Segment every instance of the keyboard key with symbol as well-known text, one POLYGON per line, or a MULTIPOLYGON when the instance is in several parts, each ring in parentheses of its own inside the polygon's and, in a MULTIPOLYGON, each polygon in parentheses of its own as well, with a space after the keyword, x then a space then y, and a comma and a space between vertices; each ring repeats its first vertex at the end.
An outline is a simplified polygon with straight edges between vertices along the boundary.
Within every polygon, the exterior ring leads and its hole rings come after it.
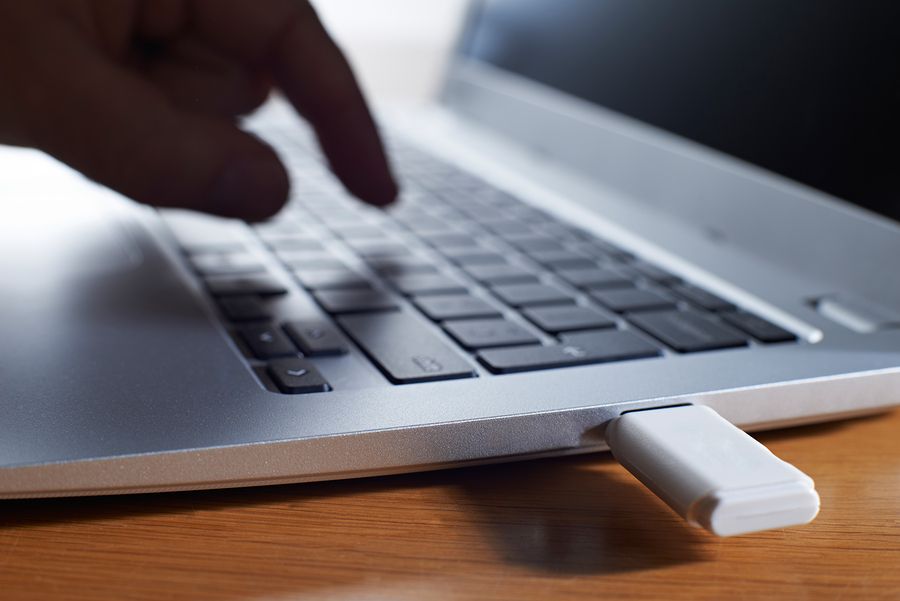
POLYGON ((268 372, 272 379, 281 391, 288 394, 304 394, 331 391, 331 387, 310 362, 299 358, 286 358, 271 361, 268 366, 268 372))
POLYGON ((297 353, 296 349, 281 330, 271 325, 250 325, 239 328, 238 332, 242 339, 257 358, 264 359, 292 355, 297 353))
POLYGON ((348 353, 347 344, 337 330, 329 324, 315 320, 295 320, 285 324, 285 330, 290 338, 306 356, 337 355, 348 353))
POLYGON ((407 312, 350 315, 338 317, 338 323, 345 331, 363 350, 389 380, 396 384, 404 384, 451 379, 476 377, 474 369, 462 356, 429 327, 428 323, 407 312))

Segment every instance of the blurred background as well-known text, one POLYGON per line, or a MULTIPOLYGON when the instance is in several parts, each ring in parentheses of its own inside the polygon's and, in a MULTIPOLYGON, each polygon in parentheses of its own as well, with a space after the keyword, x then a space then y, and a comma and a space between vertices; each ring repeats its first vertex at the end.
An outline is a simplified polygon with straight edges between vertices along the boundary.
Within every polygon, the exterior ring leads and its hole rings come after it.
POLYGON ((313 0, 313 4, 328 29, 348 56, 368 96, 375 102, 395 104, 420 104, 434 97, 459 31, 468 0, 313 0))

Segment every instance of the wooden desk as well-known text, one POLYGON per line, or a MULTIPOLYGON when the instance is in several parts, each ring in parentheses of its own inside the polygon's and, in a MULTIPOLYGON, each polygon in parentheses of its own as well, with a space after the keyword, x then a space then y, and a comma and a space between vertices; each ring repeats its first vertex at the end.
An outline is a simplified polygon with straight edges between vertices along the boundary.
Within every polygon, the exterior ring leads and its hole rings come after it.
POLYGON ((0 599, 220 599, 224 600, 345 599, 690 599, 900 599, 900 412, 891 415, 765 434, 759 437, 781 456, 814 476, 824 508, 812 526, 720 541, 686 526, 606 455, 569 458, 376 479, 250 489, 122 497, 0 502, 0 599))

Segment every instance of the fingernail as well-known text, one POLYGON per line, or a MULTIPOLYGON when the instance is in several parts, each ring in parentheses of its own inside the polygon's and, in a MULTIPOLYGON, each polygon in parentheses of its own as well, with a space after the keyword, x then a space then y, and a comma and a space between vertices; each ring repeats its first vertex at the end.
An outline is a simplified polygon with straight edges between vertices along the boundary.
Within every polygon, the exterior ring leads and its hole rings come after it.
POLYGON ((241 218, 250 221, 265 220, 273 215, 283 206, 287 199, 289 183, 286 171, 276 158, 264 156, 248 156, 230 160, 221 170, 211 190, 211 202, 215 211, 223 216, 241 218))

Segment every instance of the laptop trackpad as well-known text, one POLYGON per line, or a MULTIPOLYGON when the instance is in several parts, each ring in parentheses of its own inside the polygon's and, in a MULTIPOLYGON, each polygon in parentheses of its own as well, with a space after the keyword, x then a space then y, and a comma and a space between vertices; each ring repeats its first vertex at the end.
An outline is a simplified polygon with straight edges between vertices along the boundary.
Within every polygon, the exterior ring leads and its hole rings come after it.
POLYGON ((140 251, 116 219, 112 210, 121 200, 53 161, 37 153, 19 150, 15 151, 4 149, 0 156, 6 164, 14 160, 16 169, 9 169, 0 184, 0 272, 7 274, 16 273, 29 281, 68 280, 129 269, 140 263, 140 251))

